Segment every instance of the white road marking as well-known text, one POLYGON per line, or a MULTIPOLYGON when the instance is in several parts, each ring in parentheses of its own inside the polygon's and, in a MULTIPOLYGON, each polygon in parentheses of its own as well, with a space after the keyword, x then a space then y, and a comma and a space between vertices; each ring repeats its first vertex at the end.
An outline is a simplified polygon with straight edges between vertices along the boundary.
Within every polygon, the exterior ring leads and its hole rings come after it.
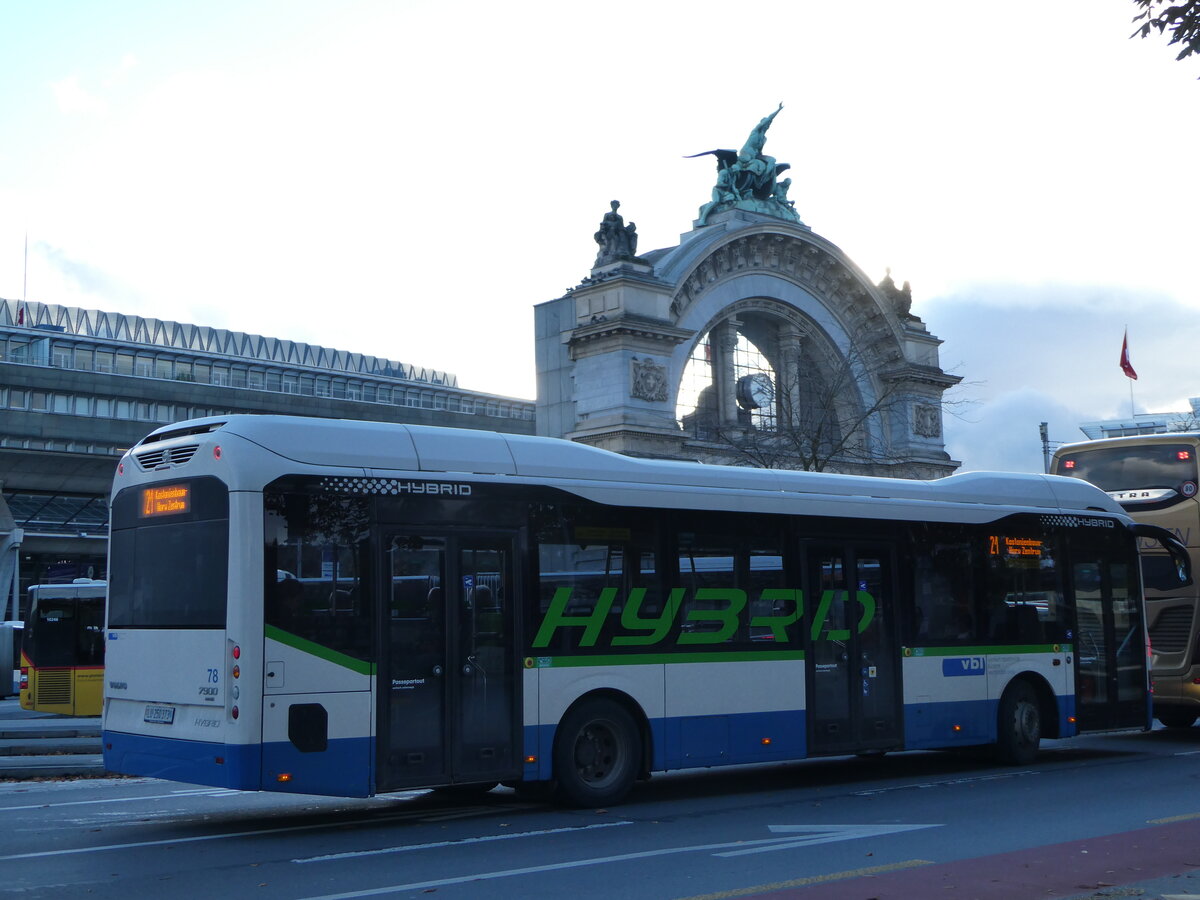
POLYGON ((854 796, 869 796, 902 790, 923 789, 1005 779, 1023 776, 1040 774, 1034 770, 1024 770, 1020 771, 1000 773, 989 775, 973 776, 929 782, 912 783, 882 788, 854 792, 854 796))
MULTIPOLYGON (((183 799, 189 796, 205 794, 210 792, 191 791, 187 792, 174 792, 168 794, 99 799, 92 800, 45 803, 17 806, 0 807, 0 812, 33 809, 47 809, 71 806, 133 802, 166 799, 183 799)), ((230 793, 208 794, 212 796, 226 796, 244 792, 228 792, 230 793)))
POLYGON ((292 859, 293 863, 312 863, 404 852, 433 849, 531 837, 535 837, 592 830, 616 826, 633 825, 632 821, 625 820, 580 826, 569 826, 536 831, 481 836, 477 837, 401 846, 362 851, 352 851, 307 858, 292 859))
MULTIPOLYGON (((790 836, 757 840, 728 842, 644 851, 488 872, 477 873, 427 881, 393 885, 342 893, 305 898, 305 900, 350 900, 405 891, 424 890, 458 884, 557 871, 678 854, 711 851, 744 851, 755 846, 780 845, 779 849, 803 845, 790 836)), ((911 826, 772 826, 772 829, 797 830, 810 829, 831 832, 839 828, 863 828, 869 832, 832 838, 832 840, 847 840, 872 834, 887 833, 882 829, 905 830, 940 826, 933 825, 915 825, 911 826)), ((713 853, 718 856, 739 854, 713 853)), ((777 849, 772 846, 765 849, 777 849)))
POLYGON ((768 826, 773 833, 793 834, 798 836, 780 839, 779 843, 715 854, 720 857, 734 857, 752 854, 876 836, 937 827, 943 827, 939 824, 914 824, 910 825, 872 825, 768 826))
MULTIPOLYGON (((58 850, 33 852, 0 856, 0 861, 84 854, 98 852, 221 840, 245 837, 254 837, 360 825, 379 825, 408 820, 438 820, 447 817, 448 810, 440 812, 427 810, 348 820, 335 823, 326 822, 251 831, 222 833, 182 838, 92 846, 58 850)), ((503 811, 518 808, 511 806, 472 807, 472 813, 480 810, 503 811)))

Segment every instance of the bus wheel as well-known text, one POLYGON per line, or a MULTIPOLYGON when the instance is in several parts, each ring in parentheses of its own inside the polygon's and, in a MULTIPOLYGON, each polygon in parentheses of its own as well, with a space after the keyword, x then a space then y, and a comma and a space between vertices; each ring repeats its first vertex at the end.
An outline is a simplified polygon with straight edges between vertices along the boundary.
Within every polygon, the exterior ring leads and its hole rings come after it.
POLYGON ((621 800, 633 785, 639 766, 639 748, 638 731, 633 719, 623 706, 612 700, 597 699, 584 703, 568 712, 560 724, 554 747, 554 765, 559 799, 571 805, 582 807, 610 805, 621 800))
POLYGON ((1191 727, 1196 720, 1197 714, 1184 710, 1168 708, 1153 711, 1155 716, 1165 727, 1183 729, 1191 727))
POLYGON ((1037 757, 1041 734, 1041 713, 1037 697, 1032 687, 1024 681, 1017 681, 1010 685, 1001 698, 998 725, 997 755, 1001 762, 1016 765, 1026 765, 1037 757))

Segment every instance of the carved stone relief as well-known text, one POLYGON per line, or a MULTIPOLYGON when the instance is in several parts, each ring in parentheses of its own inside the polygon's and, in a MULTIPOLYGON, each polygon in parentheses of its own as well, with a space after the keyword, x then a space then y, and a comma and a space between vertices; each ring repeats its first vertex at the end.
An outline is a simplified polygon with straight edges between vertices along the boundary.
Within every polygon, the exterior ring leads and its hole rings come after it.
POLYGON ((668 398, 667 375, 667 368, 648 359, 639 360, 635 357, 632 361, 632 373, 630 397, 652 402, 665 402, 668 398))
POLYGON ((916 435, 924 437, 936 438, 941 436, 941 428, 940 413, 938 407, 926 404, 916 404, 913 410, 913 430, 916 435))

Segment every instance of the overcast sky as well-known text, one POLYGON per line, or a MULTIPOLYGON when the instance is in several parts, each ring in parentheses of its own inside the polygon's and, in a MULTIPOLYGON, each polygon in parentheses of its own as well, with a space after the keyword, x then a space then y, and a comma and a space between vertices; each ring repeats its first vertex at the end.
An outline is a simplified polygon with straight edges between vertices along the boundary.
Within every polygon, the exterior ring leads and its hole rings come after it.
POLYGON ((838 245, 876 281, 886 270, 914 285, 914 310, 941 339, 943 366, 965 377, 970 407, 946 423, 948 450, 968 468, 1041 469, 1037 422, 1048 421, 1053 440, 1079 439, 1078 422, 1130 413, 1129 383, 1117 366, 1123 329, 1128 324, 1138 411, 1179 409, 1200 392, 1196 285, 1200 61, 1176 62, 1164 39, 1130 40, 1133 0, 861 0, 852 4, 802 0, 757 11, 717 2, 254 2, 87 2, 0 4, 0 295, 235 329, 372 354, 457 373, 463 388, 534 397, 532 307, 579 282, 595 259, 593 233, 612 198, 638 227, 641 252, 676 243, 710 195, 712 162, 683 155, 741 144, 757 120, 783 102, 766 151, 793 166, 791 196, 806 224, 838 245))

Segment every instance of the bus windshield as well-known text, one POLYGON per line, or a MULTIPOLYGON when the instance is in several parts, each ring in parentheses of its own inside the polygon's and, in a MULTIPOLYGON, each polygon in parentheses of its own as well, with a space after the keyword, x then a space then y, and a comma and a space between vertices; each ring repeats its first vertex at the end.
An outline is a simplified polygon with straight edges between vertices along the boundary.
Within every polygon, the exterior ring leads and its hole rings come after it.
POLYGON ((1126 491, 1146 489, 1167 489, 1186 496, 1194 495, 1197 478, 1197 470, 1194 448, 1187 444, 1148 444, 1140 446, 1124 446, 1082 450, 1064 455, 1058 460, 1057 474, 1084 479, 1106 491, 1126 491))

